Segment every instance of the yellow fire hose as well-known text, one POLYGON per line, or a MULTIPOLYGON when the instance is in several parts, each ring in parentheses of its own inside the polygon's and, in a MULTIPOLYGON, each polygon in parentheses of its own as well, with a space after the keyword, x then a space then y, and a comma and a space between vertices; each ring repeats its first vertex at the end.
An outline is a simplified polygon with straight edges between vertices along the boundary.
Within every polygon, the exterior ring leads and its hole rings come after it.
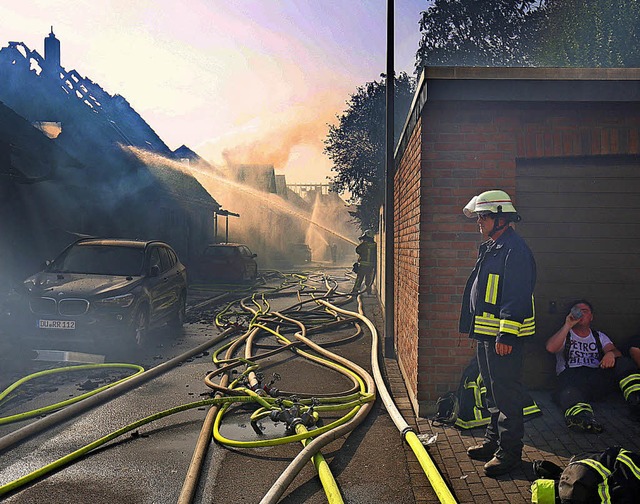
MULTIPOLYGON (((371 355, 373 375, 381 398, 385 407, 396 427, 402 434, 414 453, 439 499, 441 504, 455 504, 456 500, 424 447, 413 430, 407 423, 398 410, 387 389, 380 371, 378 360, 378 334, 376 328, 370 320, 360 313, 348 311, 334 306, 323 300, 319 300, 319 302, 330 307, 340 313, 358 317, 370 330, 373 338, 371 355)), ((358 297, 359 311, 362 311, 361 297, 358 297)))
MULTIPOLYGON (((212 434, 214 439, 223 445, 246 448, 277 445, 297 441, 302 442, 303 448, 262 499, 260 504, 275 504, 298 473, 309 460, 313 460, 329 504, 344 504, 343 498, 328 464, 320 452, 322 447, 347 434, 362 422, 372 407, 377 389, 390 416, 417 458, 441 503, 452 504, 456 502, 433 462, 415 433, 401 416, 385 386, 378 364, 378 335, 374 325, 362 313, 361 299, 358 297, 360 313, 344 310, 315 295, 310 301, 325 307, 325 311, 336 318, 341 314, 361 321, 370 329, 372 336, 371 357, 373 376, 356 364, 311 341, 306 337, 307 329, 302 322, 277 312, 270 314, 285 322, 298 326, 295 345, 280 333, 280 329, 274 330, 261 322, 271 307, 263 294, 260 304, 254 295, 249 297, 255 309, 243 300, 240 306, 254 314, 245 335, 217 349, 213 356, 214 364, 235 363, 230 366, 243 364, 247 367, 242 376, 230 384, 227 372, 222 376, 214 398, 178 406, 139 420, 91 443, 52 463, 14 481, 0 486, 0 495, 7 493, 54 470, 61 468, 105 443, 140 426, 171 414, 206 405, 211 406, 206 416, 179 499, 177 504, 190 504, 195 494, 200 472, 212 434), (276 438, 242 442, 225 438, 219 431, 223 415, 233 404, 251 402, 260 406, 252 416, 252 421, 267 417, 271 411, 292 406, 292 401, 264 396, 262 390, 254 391, 261 385, 255 371, 258 367, 252 360, 252 346, 259 330, 273 335, 282 346, 295 353, 347 376, 357 385, 358 392, 334 397, 324 397, 313 402, 314 416, 321 411, 347 411, 340 418, 324 426, 309 430, 301 423, 295 424, 295 434, 276 438), (233 359, 233 353, 242 343, 246 343, 244 358, 233 359), (218 356, 223 350, 227 350, 225 360, 219 360, 218 356), (297 345, 304 345, 315 353, 302 351, 297 345), (243 386, 248 381, 249 388, 243 386)), ((297 403, 301 413, 310 410, 310 401, 304 399, 297 403)), ((216 317, 216 325, 221 325, 222 314, 231 312, 232 303, 216 317)), ((232 330, 228 330, 216 340, 220 341, 232 330)), ((103 387, 92 393, 104 394, 103 387)), ((298 309, 306 301, 302 301, 297 304, 298 309)), ((0 437, 0 451, 4 439, 0 437)))
MULTIPOLYGON (((345 504, 336 481, 323 455, 319 452, 312 457, 312 459, 322 485, 329 504, 345 504)), ((299 424, 296 427, 296 433, 302 433, 307 432, 306 426, 299 424)), ((306 439, 301 442, 305 447, 311 440, 306 439)))

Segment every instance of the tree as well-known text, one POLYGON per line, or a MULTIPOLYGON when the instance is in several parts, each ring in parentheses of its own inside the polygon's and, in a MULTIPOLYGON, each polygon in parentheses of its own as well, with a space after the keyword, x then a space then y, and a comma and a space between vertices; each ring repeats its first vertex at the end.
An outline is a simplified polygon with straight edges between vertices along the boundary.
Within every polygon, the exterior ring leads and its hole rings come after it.
POLYGON ((597 67, 640 67, 640 33, 637 28, 640 24, 640 0, 548 0, 541 10, 536 29, 536 43, 532 45, 536 65, 546 66, 597 67))
POLYGON ((416 71, 419 72, 424 65, 434 66, 520 66, 529 64, 528 51, 526 50, 528 18, 545 0, 493 0, 489 1, 467 0, 435 0, 434 4, 422 13, 419 25, 422 36, 416 56, 416 71))
MULTIPOLYGON (((351 214, 362 230, 369 229, 377 229, 379 208, 382 203, 384 194, 385 136, 385 113, 386 81, 383 75, 383 80, 370 82, 358 87, 347 103, 347 109, 338 117, 338 125, 329 125, 329 132, 324 142, 324 152, 333 162, 332 171, 338 172, 331 180, 332 190, 340 194, 350 193, 349 203, 356 205, 356 211, 351 214)), ((395 79, 394 98, 394 145, 398 139, 409 109, 415 89, 415 80, 403 72, 395 79)))
POLYGON ((435 0, 434 4, 423 12, 419 24, 422 36, 416 56, 416 71, 420 71, 424 65, 481 66, 616 67, 640 67, 640 0, 495 0, 483 2, 476 0, 435 0))

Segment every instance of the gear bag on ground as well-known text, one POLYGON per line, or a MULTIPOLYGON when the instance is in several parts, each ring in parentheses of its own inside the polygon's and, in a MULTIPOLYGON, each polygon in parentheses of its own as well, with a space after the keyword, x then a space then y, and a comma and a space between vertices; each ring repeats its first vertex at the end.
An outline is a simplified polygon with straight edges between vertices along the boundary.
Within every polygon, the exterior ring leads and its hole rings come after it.
MULTIPOLYGON (((431 422, 454 425, 461 429, 470 429, 487 425, 491 419, 486 403, 486 390, 481 377, 475 357, 463 372, 457 392, 450 392, 440 397, 436 405, 437 411, 431 422)), ((540 409, 530 396, 526 394, 524 401, 523 413, 527 419, 542 414, 540 409)))

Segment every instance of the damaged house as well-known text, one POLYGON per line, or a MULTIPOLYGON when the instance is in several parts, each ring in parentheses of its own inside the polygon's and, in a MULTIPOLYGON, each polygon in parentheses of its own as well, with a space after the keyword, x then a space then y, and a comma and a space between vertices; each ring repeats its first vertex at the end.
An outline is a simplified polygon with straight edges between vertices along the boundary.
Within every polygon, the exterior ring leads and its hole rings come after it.
POLYGON ((14 266, 13 276, 19 278, 34 271, 44 260, 52 257, 79 234, 161 240, 172 244, 185 264, 214 239, 214 215, 221 207, 187 170, 179 155, 172 152, 123 97, 110 95, 94 82, 60 66, 60 44, 52 31, 45 40, 45 58, 18 41, 0 49, 0 191, 3 195, 0 212, 4 252, 20 259, 14 266))

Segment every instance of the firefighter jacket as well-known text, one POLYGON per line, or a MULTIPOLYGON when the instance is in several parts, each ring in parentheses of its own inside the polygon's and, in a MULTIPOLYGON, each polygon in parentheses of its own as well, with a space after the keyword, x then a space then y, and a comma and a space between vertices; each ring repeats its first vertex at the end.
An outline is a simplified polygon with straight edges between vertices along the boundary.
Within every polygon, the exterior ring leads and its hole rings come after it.
POLYGON ((358 255, 358 261, 360 266, 369 267, 375 267, 376 263, 377 247, 375 241, 366 239, 357 246, 355 250, 358 255))
POLYGON ((533 294, 536 278, 536 265, 532 253, 524 241, 512 228, 508 228, 496 241, 490 239, 480 245, 477 262, 466 284, 463 299, 460 320, 460 332, 467 333, 474 339, 485 340, 496 338, 497 342, 512 345, 522 337, 533 335, 535 331, 534 302, 533 294))

